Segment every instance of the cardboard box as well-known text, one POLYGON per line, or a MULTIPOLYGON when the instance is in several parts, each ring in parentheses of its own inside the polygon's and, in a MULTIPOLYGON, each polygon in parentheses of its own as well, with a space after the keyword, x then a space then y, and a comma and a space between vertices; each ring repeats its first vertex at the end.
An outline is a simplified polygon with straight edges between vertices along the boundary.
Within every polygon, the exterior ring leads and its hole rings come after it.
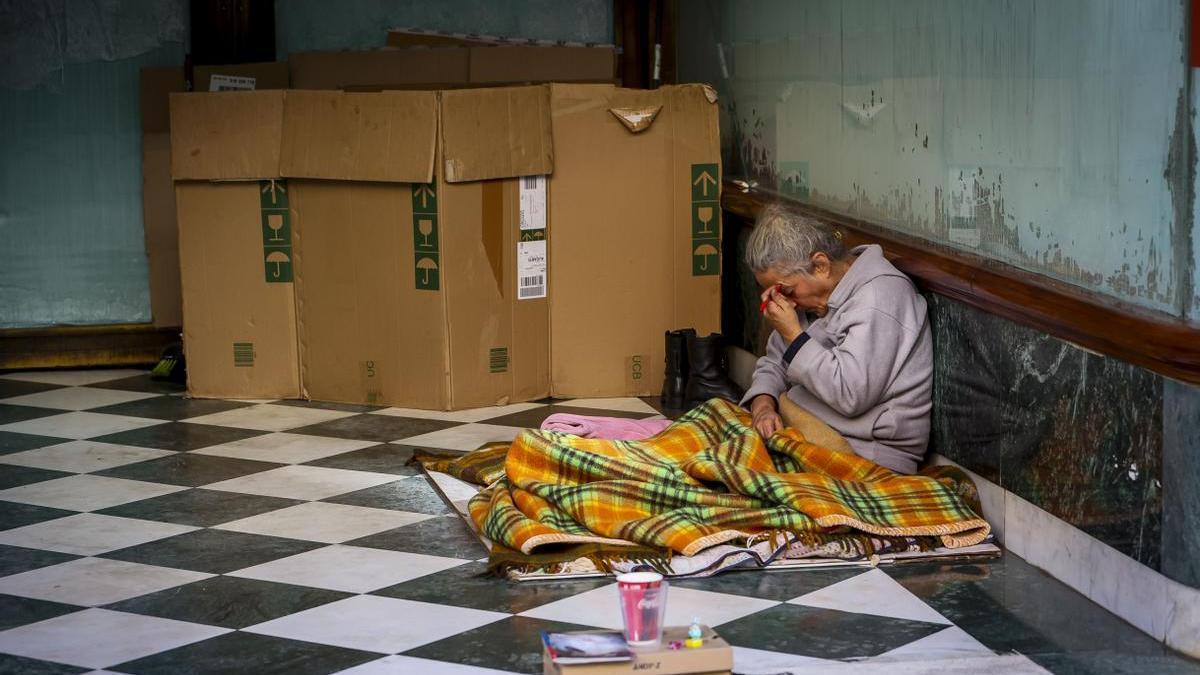
MULTIPOLYGON (((155 325, 161 327, 177 327, 182 325, 178 234, 174 188, 170 170, 169 94, 186 91, 183 67, 146 68, 141 71, 140 97, 142 137, 143 209, 145 245, 148 265, 152 317, 155 325)), ((197 89, 207 91, 212 74, 254 78, 257 89, 278 89, 287 88, 287 63, 260 63, 225 66, 197 66, 194 71, 197 89)))
POLYGON ((543 646, 543 675, 638 675, 642 673, 653 673, 657 675, 729 675, 733 666, 733 653, 728 643, 707 627, 702 627, 705 636, 703 646, 698 648, 673 650, 668 646, 671 641, 684 642, 687 638, 688 627, 665 627, 661 645, 654 648, 635 648, 635 658, 631 661, 570 665, 556 665, 543 646))
POLYGON ((366 91, 393 89, 443 89, 478 84, 494 85, 539 82, 613 82, 615 78, 615 49, 610 46, 500 46, 445 47, 295 53, 289 56, 291 86, 297 89, 336 89, 366 91))
POLYGON ((295 303, 292 280, 291 241, 286 186, 279 171, 284 91, 208 93, 177 93, 171 95, 171 173, 175 181, 183 307, 184 348, 188 364, 188 391, 191 396, 231 398, 294 398, 300 396, 295 303))
POLYGON ((664 331, 691 326, 703 334, 720 329, 720 162, 718 112, 715 93, 705 85, 666 86, 656 90, 621 89, 614 86, 551 84, 555 169, 550 181, 550 299, 552 395, 562 397, 639 396, 660 394, 664 372, 664 331))
MULTIPOLYGON (((253 341, 284 357, 288 339, 297 344, 301 394, 314 399, 444 409, 492 405, 553 395, 567 397, 654 395, 662 388, 664 331, 691 326, 703 333, 718 330, 720 313, 719 142, 715 93, 701 84, 628 91, 609 85, 559 85, 376 93, 288 91, 276 106, 250 111, 237 93, 176 95, 196 102, 172 111, 173 123, 190 125, 173 136, 173 165, 179 181, 260 181, 286 190, 287 227, 293 234, 295 301, 279 293, 241 294, 235 306, 224 299, 235 287, 212 289, 203 301, 209 352, 204 362, 227 368, 220 385, 239 375, 237 397, 287 396, 249 379, 231 363, 232 344, 252 341, 216 324, 281 327, 292 310, 299 326, 290 334, 257 335, 253 341), (273 312, 269 322, 247 319, 266 306, 273 312), (277 165, 265 146, 277 142, 277 165), (282 121, 259 118, 270 108, 282 121)), ((252 268, 264 279, 273 230, 257 224, 261 247, 251 257, 247 238, 237 254, 209 240, 180 241, 227 267, 252 268)), ((180 229, 220 217, 230 228, 232 215, 197 200, 180 229)), ((233 201, 238 182, 206 186, 233 201)), ((200 340, 201 324, 184 319, 190 341, 200 340)), ((210 383, 193 387, 194 395, 223 395, 210 383)), ((197 266, 184 288, 208 282, 197 266)), ((270 367, 291 376, 291 362, 285 358, 270 367)), ((201 188, 180 182, 176 194, 201 188)))
POLYGON ((299 301, 299 337, 304 395, 313 399, 440 409, 477 407, 541 398, 548 392, 548 313, 543 270, 540 297, 518 298, 519 254, 526 246, 544 244, 545 228, 522 228, 520 203, 527 183, 544 185, 544 181, 515 179, 549 173, 553 168, 547 87, 519 87, 445 92, 289 92, 286 103, 281 172, 288 177, 296 242, 296 282, 299 301))

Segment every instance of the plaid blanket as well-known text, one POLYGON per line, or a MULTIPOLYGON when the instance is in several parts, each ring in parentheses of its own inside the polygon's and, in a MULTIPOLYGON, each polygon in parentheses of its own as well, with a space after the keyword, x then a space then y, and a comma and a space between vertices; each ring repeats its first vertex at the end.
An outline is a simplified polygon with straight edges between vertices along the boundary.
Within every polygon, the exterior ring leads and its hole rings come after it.
POLYGON ((988 536, 991 527, 979 516, 975 489, 965 474, 951 467, 934 467, 914 476, 901 475, 854 455, 836 452, 808 443, 798 431, 786 428, 766 441, 752 428, 749 414, 730 402, 714 399, 692 410, 658 435, 640 442, 587 439, 550 431, 526 430, 509 445, 493 445, 454 459, 427 457, 423 461, 427 469, 446 472, 485 487, 469 502, 470 516, 483 534, 502 547, 502 555, 540 553, 564 544, 584 544, 612 552, 625 548, 689 555, 721 543, 744 543, 782 535, 798 540, 824 543, 836 538, 928 537, 933 544, 953 548, 977 544, 988 536))

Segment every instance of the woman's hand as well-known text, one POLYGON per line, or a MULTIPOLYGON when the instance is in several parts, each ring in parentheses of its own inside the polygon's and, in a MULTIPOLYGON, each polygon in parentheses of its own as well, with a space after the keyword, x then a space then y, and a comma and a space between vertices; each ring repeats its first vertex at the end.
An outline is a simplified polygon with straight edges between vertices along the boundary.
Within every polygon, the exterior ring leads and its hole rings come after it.
POLYGON ((753 420, 753 425, 764 439, 768 438, 784 426, 776 406, 775 398, 767 394, 760 394, 751 401, 750 409, 753 420))
POLYGON ((763 292, 761 297, 763 302, 763 317, 783 339, 785 344, 789 344, 801 334, 802 329, 796 310, 796 303, 778 292, 776 285, 763 292))

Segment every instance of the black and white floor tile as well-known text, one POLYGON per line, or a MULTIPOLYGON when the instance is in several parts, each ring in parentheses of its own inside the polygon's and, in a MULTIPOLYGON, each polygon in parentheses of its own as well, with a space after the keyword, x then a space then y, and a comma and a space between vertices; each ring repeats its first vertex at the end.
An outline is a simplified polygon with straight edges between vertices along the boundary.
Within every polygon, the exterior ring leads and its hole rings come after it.
MULTIPOLYGON (((636 399, 575 399, 452 412, 294 401, 218 401, 186 399, 179 387, 154 380, 140 370, 0 374, 0 673, 231 673, 541 673, 539 631, 619 626, 614 585, 607 578, 514 583, 484 576, 486 551, 410 461, 415 448, 465 451, 487 442, 508 440, 555 412, 646 418, 659 414, 652 401, 636 399)), ((1013 556, 991 564, 736 573, 672 584, 668 621, 683 625, 700 616, 735 645, 736 673, 855 671, 918 672, 1087 672, 1097 667, 1186 671, 1194 666, 1013 556)))

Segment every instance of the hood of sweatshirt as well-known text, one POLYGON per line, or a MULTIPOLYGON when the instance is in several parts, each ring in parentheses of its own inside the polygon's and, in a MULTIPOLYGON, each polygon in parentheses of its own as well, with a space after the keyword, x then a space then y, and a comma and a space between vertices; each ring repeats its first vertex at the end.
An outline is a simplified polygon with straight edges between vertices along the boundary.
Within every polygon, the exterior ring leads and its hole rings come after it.
POLYGON ((901 272, 884 257, 882 248, 875 244, 856 246, 850 251, 855 259, 830 296, 828 303, 830 312, 834 311, 863 286, 880 277, 898 277, 911 285, 911 280, 901 272))

